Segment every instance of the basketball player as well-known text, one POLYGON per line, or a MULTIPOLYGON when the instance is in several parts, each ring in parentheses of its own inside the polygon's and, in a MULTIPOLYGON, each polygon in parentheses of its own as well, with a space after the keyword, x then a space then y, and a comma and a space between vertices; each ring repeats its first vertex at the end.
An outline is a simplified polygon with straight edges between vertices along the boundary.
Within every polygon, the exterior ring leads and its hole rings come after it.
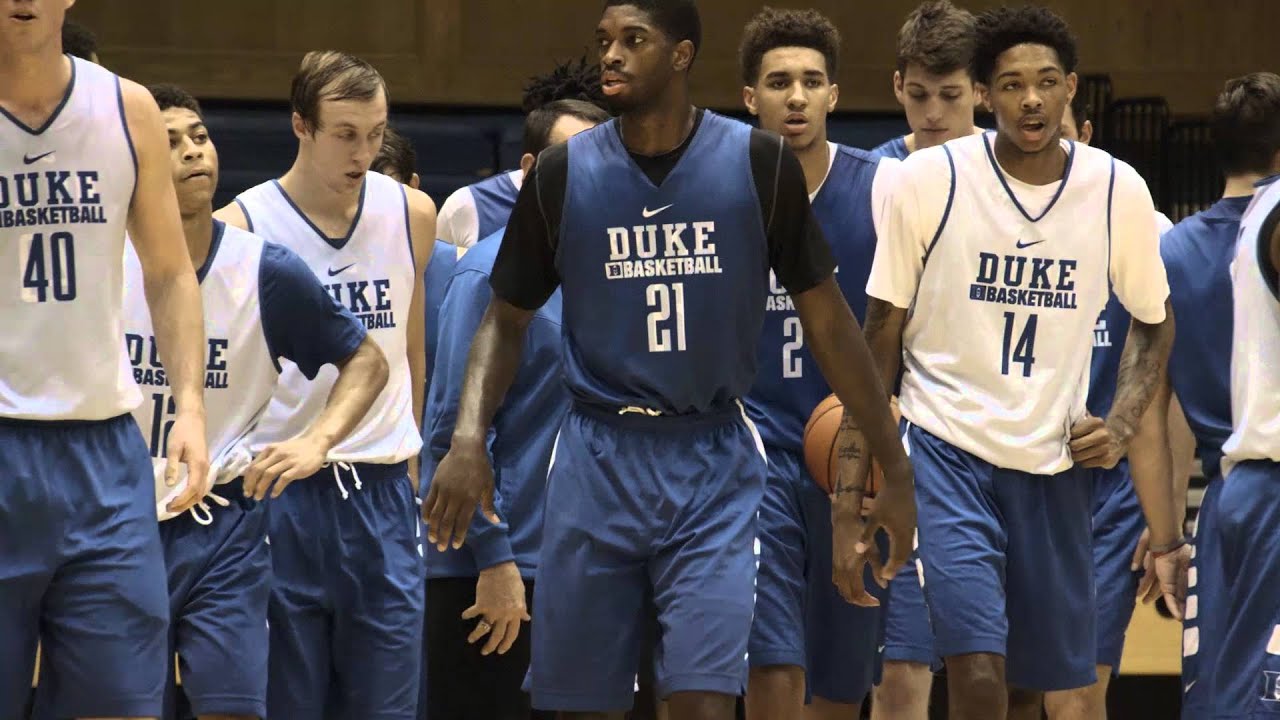
MULTIPOLYGON (((1199 449, 1202 470, 1208 482, 1197 516, 1192 567, 1197 582, 1189 590, 1183 640, 1182 679, 1184 690, 1182 717, 1191 720, 1211 716, 1217 666, 1237 671, 1236 665, 1220 665, 1218 654, 1231 596, 1226 593, 1219 499, 1224 495, 1222 464, 1223 445, 1231 434, 1231 370, 1233 313, 1231 279, 1242 217, 1258 182, 1280 172, 1280 77, 1272 73, 1253 73, 1227 82, 1215 102, 1211 122, 1214 150, 1226 177, 1222 199, 1206 210, 1183 220, 1163 237, 1161 248, 1168 275, 1178 327, 1169 362, 1168 382, 1158 390, 1152 406, 1158 412, 1167 406, 1172 417, 1184 415, 1199 449)), ((1183 508, 1189 476, 1189 451, 1176 452, 1175 498, 1183 508)))
MULTIPOLYGON (((1233 432, 1224 445, 1223 469, 1226 480, 1219 494, 1215 520, 1220 541, 1225 608, 1222 639, 1212 679, 1211 711, 1216 718, 1266 717, 1280 708, 1280 599, 1275 580, 1280 571, 1280 427, 1276 422, 1280 415, 1280 370, 1275 361, 1280 355, 1280 183, 1276 174, 1259 184, 1254 201, 1243 216, 1237 252, 1232 265, 1234 320, 1231 371, 1233 432)), ((1278 127, 1272 126, 1262 143, 1273 144, 1278 127)), ((1274 96, 1265 101, 1270 116, 1277 109, 1274 96)))
POLYGON ((38 642, 43 649, 40 684, 58 717, 156 717, 162 710, 168 607, 149 453, 129 412, 141 402, 123 347, 121 295, 126 227, 133 236, 161 358, 168 369, 175 413, 167 441, 165 484, 184 487, 167 508, 182 513, 208 491, 203 391, 204 342, 200 293, 192 264, 177 239, 181 232, 160 114, 148 91, 91 63, 62 54, 61 29, 69 2, 25 0, 3 3, 0 34, 0 263, 7 269, 0 304, 5 329, 0 354, 0 548, 0 718, 11 720, 22 715, 29 695, 38 642))
MULTIPOLYGON (((205 299, 208 346, 205 387, 215 492, 188 514, 161 513, 161 534, 169 580, 171 653, 178 654, 184 691, 197 718, 266 717, 268 633, 267 618, 270 578, 266 509, 249 496, 279 495, 291 481, 312 475, 324 463, 327 451, 356 426, 386 383, 387 361, 352 314, 333 299, 294 252, 213 219, 211 204, 219 173, 218 155, 195 98, 175 86, 151 87, 168 129, 171 167, 187 246, 205 299), (252 463, 246 443, 279 378, 278 357, 294 362, 310 378, 325 364, 337 365, 339 373, 325 408, 312 425, 252 463)), ((135 255, 127 253, 125 288, 125 338, 135 378, 143 387, 146 401, 133 412, 159 471, 163 436, 171 407, 163 372, 152 349, 155 342, 135 255)))
MULTIPOLYGON (((864 529, 858 512, 837 514, 837 533, 857 539, 835 563, 858 575, 847 591, 860 602, 875 603, 862 587, 862 566, 874 550, 870 530, 883 524, 893 538, 888 573, 906 557, 912 524, 911 476, 886 403, 867 393, 879 383, 852 316, 832 276, 834 262, 808 207, 802 167, 779 137, 690 106, 688 76, 702 32, 692 0, 609 0, 596 31, 604 89, 622 116, 545 151, 523 187, 492 273, 493 298, 473 343, 450 451, 437 469, 424 508, 432 539, 441 549, 462 543, 477 503, 493 516, 493 481, 484 441, 496 409, 514 378, 528 322, 563 281, 565 372, 574 404, 559 434, 547 488, 541 558, 535 590, 531 683, 534 708, 560 711, 568 718, 620 717, 631 704, 647 598, 656 606, 662 632, 656 654, 657 684, 674 720, 731 718, 747 672, 745 656, 753 606, 755 520, 766 477, 760 442, 737 400, 751 387, 770 267, 789 291, 816 359, 884 465, 886 484, 864 529)), ((867 449, 850 443, 841 449, 851 466, 869 467, 867 449)), ((840 481, 837 493, 862 494, 840 481)))
MULTIPOLYGON (((361 320, 390 363, 389 382, 357 428, 327 454, 331 464, 268 505, 274 579, 270 609, 271 657, 268 709, 271 717, 308 718, 338 709, 352 717, 414 718, 418 696, 424 581, 415 499, 425 363, 423 276, 434 238, 434 204, 426 195, 368 170, 380 146, 388 119, 385 81, 368 62, 336 51, 308 52, 292 85, 293 128, 300 142, 297 160, 284 176, 246 191, 223 211, 228 222, 297 252, 336 299, 361 320)), ((333 388, 334 374, 325 369, 311 382, 289 363, 254 437, 254 450, 285 441, 308 426, 333 388)))
MULTIPOLYGON (((450 195, 441 206, 438 222, 440 240, 465 248, 505 228, 524 178, 524 171, 518 168, 493 176, 459 189, 450 195)), ((599 66, 582 61, 560 64, 548 73, 531 78, 524 90, 522 104, 525 115, 550 102, 562 99, 575 99, 605 107, 604 98, 600 91, 599 66)))
MULTIPOLYGON (((561 378, 561 299, 558 289, 532 317, 521 365, 497 413, 486 444, 495 468, 495 506, 501 508, 500 524, 494 524, 475 516, 462 550, 443 553, 428 545, 426 648, 429 705, 424 709, 426 717, 462 720, 522 720, 530 717, 530 698, 521 688, 530 660, 529 634, 521 634, 521 622, 528 621, 540 546, 544 492, 556 433, 570 403, 561 378)), ((475 245, 452 272, 441 311, 440 359, 427 403, 425 436, 434 464, 448 452, 455 425, 469 350, 491 296, 489 279, 505 233, 501 231, 475 245)), ((529 173, 541 151, 610 119, 603 109, 579 100, 556 100, 533 111, 526 118, 521 172, 529 173)))
MULTIPOLYGON (((885 156, 904 159, 912 152, 944 143, 949 140, 981 132, 974 124, 975 92, 968 65, 972 54, 974 38, 974 17, 970 12, 956 7, 948 0, 926 0, 910 13, 898 33, 897 66, 893 76, 893 88, 896 99, 903 106, 911 133, 891 139, 874 150, 885 156)), ((932 660, 920 660, 926 665, 932 660)))
MULTIPOLYGON (((759 517, 760 563, 756 587, 756 608, 748 649, 751 668, 747 700, 749 718, 804 718, 806 694, 812 697, 808 718, 855 718, 872 680, 881 625, 879 607, 858 607, 845 601, 832 582, 832 502, 804 468, 803 431, 811 412, 830 392, 807 348, 797 315, 781 285, 772 275, 758 359, 760 370, 746 402, 749 416, 759 429, 770 465, 759 517)), ((877 210, 885 206, 888 166, 898 162, 827 141, 826 120, 838 101, 839 88, 834 82, 841 40, 832 22, 815 10, 780 10, 765 8, 746 25, 739 51, 745 105, 765 130, 781 134, 800 162, 815 215, 831 245, 838 269, 835 278, 857 317, 865 315, 865 288, 875 249, 877 210)))
MULTIPOLYGON (((1153 407, 1145 413, 1132 440, 1128 455, 1111 468, 1093 468, 1093 558, 1096 590, 1097 640, 1096 682, 1090 686, 1046 694, 1045 703, 1051 715, 1059 718, 1064 712, 1089 717, 1106 717, 1106 695, 1110 678, 1118 673, 1126 632, 1133 613, 1140 574, 1131 566, 1134 551, 1146 527, 1134 485, 1161 482, 1171 476, 1169 421, 1153 407), (1133 474, 1149 473, 1155 477, 1136 481, 1130 476, 1131 464, 1133 474)), ((1113 292, 1091 334, 1092 355, 1087 410, 1094 417, 1107 417, 1114 399, 1122 349, 1119 339, 1127 334, 1131 318, 1113 292)), ((1093 135, 1086 94, 1077 91, 1064 111, 1061 130, 1063 139, 1088 145, 1093 135)), ((1173 226, 1165 215, 1155 212, 1157 231, 1162 235, 1173 226)))
POLYGON ((420 189, 420 178, 416 170, 416 153, 410 141, 389 125, 384 131, 383 142, 371 166, 371 170, 385 175, 413 189, 420 189))
MULTIPOLYGON (((932 627, 947 668, 951 718, 1040 717, 1040 691, 1079 688, 1094 683, 1095 644, 1091 539, 1091 488, 1084 467, 1112 467, 1123 456, 1159 380, 1173 331, 1150 194, 1133 168, 1093 148, 1060 140, 1063 112, 1076 88, 1074 40, 1063 20, 1043 7, 992 10, 979 17, 972 69, 999 129, 915 153, 903 162, 868 287, 868 329, 884 378, 893 378, 905 357, 900 403, 913 465, 918 472, 919 550, 932 627), (1111 411, 1105 419, 1089 416, 1085 407, 1092 329, 1108 298, 1108 284, 1133 316, 1111 411), (1046 572, 1057 577, 1052 593, 1043 591, 1046 572)), ((1162 591, 1174 612, 1180 612, 1176 581, 1186 557, 1167 477, 1137 488, 1148 523, 1162 591)))
MULTIPOLYGON (((911 134, 889 140, 875 149, 876 153, 903 160, 912 152, 982 131, 974 126, 975 85, 969 69, 975 38, 975 21, 973 15, 945 0, 927 0, 912 11, 898 32, 897 65, 893 78, 894 94, 904 109, 911 134)), ((873 691, 872 720, 927 720, 934 670, 939 664, 914 556, 890 583, 889 600, 882 612, 884 625, 881 678, 873 691)))

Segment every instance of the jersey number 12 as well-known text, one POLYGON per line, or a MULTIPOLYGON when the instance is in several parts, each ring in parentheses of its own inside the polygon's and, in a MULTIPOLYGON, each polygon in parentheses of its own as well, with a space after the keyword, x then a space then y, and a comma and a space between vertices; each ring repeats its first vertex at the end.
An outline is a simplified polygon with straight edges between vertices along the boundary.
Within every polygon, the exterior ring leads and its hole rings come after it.
POLYGON ((177 410, 173 397, 164 393, 152 393, 152 409, 150 446, 151 456, 156 458, 167 456, 168 437, 174 421, 173 416, 177 410))
POLYGON ((647 315, 648 347, 650 352, 686 351, 685 315, 683 283, 653 284, 646 287, 646 305, 654 310, 647 315), (665 327, 674 317, 674 328, 665 327))
POLYGON ((63 230, 49 235, 47 239, 43 233, 21 236, 20 241, 21 263, 23 267, 22 298, 25 302, 68 301, 74 300, 76 296, 74 241, 72 234, 63 230))
POLYGON ((1035 360, 1034 350, 1038 318, 1038 314, 1030 314, 1015 343, 1014 339, 1016 314, 1012 312, 1004 312, 1004 318, 1005 322, 1004 326, 1001 365, 1002 375, 1010 375, 1010 367, 1012 363, 1018 363, 1022 365, 1022 377, 1029 377, 1035 360))

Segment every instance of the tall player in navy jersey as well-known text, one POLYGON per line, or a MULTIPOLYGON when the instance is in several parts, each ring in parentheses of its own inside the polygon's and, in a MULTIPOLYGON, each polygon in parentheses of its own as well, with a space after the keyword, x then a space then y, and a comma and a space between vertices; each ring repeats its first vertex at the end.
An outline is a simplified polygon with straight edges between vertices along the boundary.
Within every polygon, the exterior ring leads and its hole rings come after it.
MULTIPOLYGON (((248 229, 299 254, 330 293, 362 322, 389 362, 389 381, 358 427, 328 452, 329 467, 293 486, 268 506, 274 580, 270 610, 271 654, 268 708, 271 717, 313 717, 334 709, 353 717, 415 718, 418 698, 424 583, 416 493, 425 361, 423 279, 435 235, 435 207, 429 196, 368 170, 382 142, 388 99, 384 80, 368 62, 333 50, 306 54, 292 84, 293 127, 300 144, 295 164, 280 178, 249 189, 219 213, 231 224, 248 229)), ((320 411, 333 386, 335 374, 327 367, 312 382, 293 364, 283 363, 282 378, 253 439, 252 449, 269 448, 301 433, 320 411)))
POLYGON ((898 33, 897 50, 897 66, 893 76, 893 87, 896 99, 903 107, 911 133, 891 139, 874 149, 877 153, 903 160, 912 152, 981 131, 974 124, 975 95, 974 84, 968 64, 972 54, 974 38, 974 17, 969 11, 955 7, 949 0, 926 0, 910 13, 898 33))
MULTIPOLYGON (((894 94, 901 105, 912 133, 889 140, 874 150, 882 155, 903 160, 911 153, 980 131, 974 125, 975 88, 970 68, 975 37, 975 18, 969 11, 955 7, 949 0, 926 0, 908 15, 898 34, 896 68, 893 76, 894 94)), ((937 654, 914 556, 890 583, 890 596, 885 610, 881 677, 873 692, 872 720, 927 720, 937 654)))
MULTIPOLYGON (((522 167, 502 172, 457 190, 441 204, 438 222, 438 235, 441 240, 465 248, 505 228, 525 176, 525 171, 522 167)), ((603 106, 598 65, 584 60, 560 64, 547 73, 531 78, 524 89, 522 107, 526 115, 554 100, 574 99, 603 106)))
MULTIPOLYGON (((1131 565, 1146 525, 1130 473, 1154 475, 1154 479, 1138 481, 1138 485, 1171 477, 1169 427, 1171 423, 1155 410, 1155 402, 1145 414, 1130 444, 1129 454, 1113 467, 1093 469, 1093 557, 1095 572, 1097 628, 1097 681, 1089 686, 1046 695, 1046 704, 1054 717, 1072 712, 1086 716, 1105 717, 1107 690, 1111 676, 1118 674, 1126 631, 1132 616, 1141 573, 1131 565)), ((1095 325, 1091 340, 1092 352, 1087 410, 1094 417, 1106 417, 1115 397, 1117 377, 1123 348, 1120 339, 1127 335, 1131 317, 1113 292, 1095 325)), ((1078 92, 1065 110, 1061 128, 1063 139, 1088 145, 1093 135, 1086 94, 1078 92)), ((1173 224, 1160 212, 1156 213, 1157 231, 1163 235, 1173 224)), ((1174 514, 1180 519, 1185 511, 1174 514)))
MULTIPOLYGON (((831 391, 809 353, 800 320, 785 290, 772 274, 758 359, 759 371, 745 405, 764 442, 770 466, 759 517, 760 563, 756 587, 756 607, 748 649, 751 668, 746 707, 750 718, 799 718, 805 716, 806 688, 812 699, 807 715, 812 718, 854 718, 872 680, 880 629, 880 608, 858 607, 845 601, 832 582, 832 502, 804 469, 803 430, 810 413, 831 391)), ((886 204, 889 166, 898 162, 827 141, 826 116, 836 105, 839 89, 834 83, 840 46, 839 33, 828 19, 816 11, 766 9, 746 25, 739 52, 746 106, 764 129, 781 134, 800 162, 815 216, 830 242, 837 265, 836 279, 857 318, 865 314, 865 287, 874 254, 877 212, 886 204)))
MULTIPOLYGON (((186 242, 205 301, 208 345, 205 391, 215 490, 193 511, 178 516, 162 511, 161 535, 168 575, 171 619, 169 659, 178 654, 184 694, 197 718, 257 718, 266 716, 268 642, 267 613, 271 573, 265 508, 248 495, 279 494, 291 480, 310 475, 324 462, 326 450, 352 430, 386 383, 386 361, 354 316, 331 298, 303 262, 289 250, 213 219, 211 201, 217 185, 219 167, 216 148, 205 127, 199 105, 189 94, 173 86, 150 87, 168 128, 171 166, 186 242), (270 457, 252 463, 247 441, 279 378, 277 358, 289 359, 311 376, 325 363, 341 369, 323 414, 301 435, 277 447, 270 457)), ((145 401, 133 413, 152 454, 158 476, 163 469, 163 439, 170 408, 164 370, 153 351, 155 343, 135 253, 128 252, 125 282, 125 339, 134 376, 144 390, 145 401)), ((176 694, 170 687, 164 717, 174 717, 176 694)))
MULTIPOLYGON (((1150 194, 1134 169, 1094 148, 1060 140, 1063 112, 1076 88, 1074 40, 1062 19, 1041 7, 990 10, 979 17, 972 72, 997 120, 998 131, 970 136, 912 154, 901 166, 868 288, 868 334, 885 378, 893 378, 904 363, 900 402, 912 464, 918 474, 919 546, 924 586, 937 646, 947 665, 951 718, 1039 717, 1042 692, 1082 687, 1095 682, 1094 590, 1091 542, 1091 487, 1083 467, 1114 467, 1131 440, 1159 380, 1173 332, 1150 194), (1087 415, 1086 398, 1092 331, 1112 289, 1134 317, 1122 357, 1115 399, 1106 420, 1087 415), (1044 577, 1057 577, 1053 592, 1044 593, 1044 577)), ((1176 613, 1180 610, 1176 582, 1186 557, 1167 477, 1136 488, 1149 524, 1161 588, 1176 613)), ((1054 717, 1084 717, 1066 711, 1054 717)))
MULTIPOLYGON (((535 593, 530 681, 534 706, 574 717, 619 717, 631 704, 646 601, 655 605, 662 630, 656 654, 657 684, 674 720, 731 718, 747 674, 745 655, 753 608, 756 522, 766 472, 759 441, 738 402, 751 386, 771 267, 792 296, 814 356, 884 465, 886 485, 864 530, 859 512, 837 514, 837 537, 851 538, 835 561, 858 579, 848 592, 861 602, 875 602, 862 589, 862 567, 874 551, 873 528, 884 525, 893 539, 887 572, 902 564, 913 524, 912 479, 872 364, 855 320, 832 277, 834 262, 808 205, 802 168, 779 137, 690 106, 688 75, 702 33, 697 9, 691 0, 609 0, 596 31, 605 92, 622 116, 545 151, 523 187, 492 273, 493 298, 473 343, 450 451, 438 467, 424 507, 433 543, 460 546, 477 503, 492 513, 493 478, 483 439, 518 366, 525 330, 536 310, 562 285, 566 378, 574 405, 561 428, 548 482, 541 557, 535 593)), ((861 443, 842 447, 848 463, 836 491, 858 496, 870 459, 861 443)))
MULTIPOLYGON (((1225 609, 1222 620, 1223 631, 1212 681, 1210 712, 1214 718, 1272 718, 1280 707, 1280 585, 1275 581, 1280 574, 1280 436, 1280 328, 1280 175, 1273 175, 1259 183, 1254 199, 1242 218, 1238 246, 1232 265, 1234 318, 1231 363, 1232 434, 1223 446, 1223 484, 1214 521, 1218 526, 1225 609)), ((1270 118, 1279 108, 1273 75, 1257 98, 1270 118)), ((1272 125, 1259 137, 1258 148, 1280 141, 1280 126, 1272 125)))
POLYGON ((0 346, 0 572, 0 719, 19 718, 28 697, 38 642, 43 648, 41 684, 60 717, 154 717, 162 711, 168 605, 149 454, 130 412, 141 402, 123 346, 121 295, 126 228, 132 233, 160 353, 169 369, 175 413, 166 448, 165 484, 186 486, 168 507, 184 512, 209 490, 203 395, 205 350, 200 293, 192 263, 179 242, 181 228, 169 167, 164 125, 148 91, 97 66, 62 54, 60 33, 69 0, 10 0, 0 15, 0 267, 4 267, 0 304, 4 328, 0 346))
MULTIPOLYGON (((1179 326, 1169 361, 1168 383, 1159 388, 1152 406, 1155 413, 1168 407, 1174 429, 1181 414, 1193 434, 1208 483, 1196 519, 1192 566, 1197 581, 1189 590, 1184 622, 1182 676, 1184 692, 1182 717, 1189 720, 1211 716, 1215 669, 1226 666, 1218 659, 1230 597, 1225 592, 1219 501, 1223 493, 1222 448, 1232 431, 1231 366, 1233 342, 1232 263, 1235 258, 1241 219, 1255 192, 1255 185, 1280 171, 1280 77, 1272 73, 1255 73, 1228 81, 1215 103, 1210 123, 1215 151, 1226 178, 1222 198, 1210 208, 1183 220, 1164 236, 1161 247, 1179 326)), ((1187 452, 1178 452, 1179 443, 1175 442, 1175 498, 1184 505, 1189 475, 1187 452)))
MULTIPOLYGON (((462 550, 441 552, 428 544, 426 651, 430 705, 422 710, 428 718, 446 717, 461 720, 522 720, 530 717, 530 699, 521 687, 530 662, 529 635, 521 632, 521 623, 527 620, 538 566, 546 479, 556 434, 570 402, 561 374, 561 297, 558 291, 533 315, 519 371, 495 416, 487 443, 495 471, 495 508, 499 509, 500 523, 492 524, 477 512, 462 550)), ((425 442, 433 465, 448 452, 454 432, 470 346, 491 297, 489 279, 505 234, 501 231, 475 245, 460 262, 448 282, 441 320, 440 359, 427 403, 425 442)), ((556 100, 534 110, 526 117, 523 171, 528 173, 541 151, 610 119, 606 111, 579 100, 556 100)))

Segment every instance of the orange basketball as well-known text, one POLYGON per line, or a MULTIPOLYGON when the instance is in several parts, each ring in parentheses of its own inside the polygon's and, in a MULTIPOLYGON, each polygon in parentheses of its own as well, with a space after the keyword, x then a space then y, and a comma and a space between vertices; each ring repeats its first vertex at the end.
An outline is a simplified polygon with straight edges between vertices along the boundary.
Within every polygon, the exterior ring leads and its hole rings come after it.
MULTIPOLYGON (((832 491, 837 467, 836 439, 843 413, 843 406, 840 400, 833 394, 827 397, 816 407, 806 425, 803 438, 805 462, 808 469, 815 482, 829 495, 832 491)), ((867 495, 873 497, 878 488, 882 477, 879 466, 873 462, 872 471, 868 479, 867 495)))

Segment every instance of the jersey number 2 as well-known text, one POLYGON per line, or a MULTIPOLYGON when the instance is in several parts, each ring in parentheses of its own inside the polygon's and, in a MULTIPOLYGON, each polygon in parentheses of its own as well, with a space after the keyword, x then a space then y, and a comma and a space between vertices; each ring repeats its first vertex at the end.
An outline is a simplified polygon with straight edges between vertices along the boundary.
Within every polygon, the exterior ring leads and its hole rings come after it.
POLYGON ((803 327, 798 317, 786 317, 783 323, 783 336, 789 340, 782 345, 782 376, 787 379, 801 378, 803 374, 802 358, 798 355, 804 345, 803 327))
POLYGON ((683 283, 667 284, 652 284, 646 287, 646 305, 654 310, 647 315, 648 347, 650 352, 670 352, 674 349, 682 352, 686 350, 685 317, 683 283), (672 338, 673 330, 664 326, 674 318, 674 344, 672 338))
POLYGON ((52 294, 53 301, 70 301, 76 298, 74 243, 72 233, 62 231, 53 233, 46 238, 42 232, 20 237, 23 270, 22 297, 25 302, 47 302, 52 294))
POLYGON ((1034 350, 1038 318, 1038 314, 1030 314, 1015 344, 1014 340, 1016 315, 1012 312, 1004 312, 1005 322, 1004 326, 1001 370, 1003 375, 1009 375, 1011 363, 1020 363, 1022 367, 1022 377, 1029 377, 1035 360, 1034 350))

